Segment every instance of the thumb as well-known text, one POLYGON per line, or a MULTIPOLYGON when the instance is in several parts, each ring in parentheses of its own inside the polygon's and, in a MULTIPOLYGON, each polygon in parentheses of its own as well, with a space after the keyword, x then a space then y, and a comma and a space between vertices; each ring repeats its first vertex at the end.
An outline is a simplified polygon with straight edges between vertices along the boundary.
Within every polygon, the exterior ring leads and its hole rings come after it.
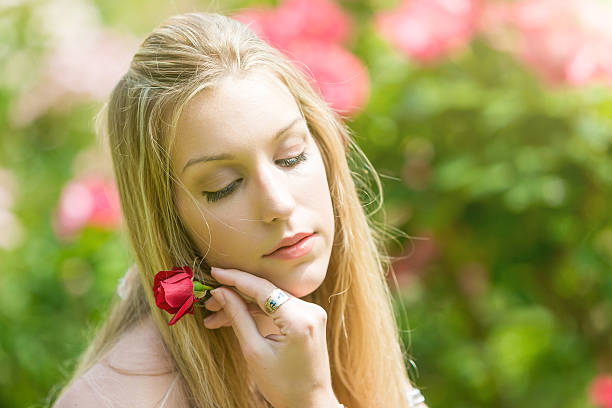
POLYGON ((255 322, 249 311, 246 303, 239 294, 228 288, 218 288, 210 292, 212 295, 222 307, 227 317, 230 321, 243 351, 248 349, 259 348, 261 342, 263 342, 263 338, 259 332, 255 322))

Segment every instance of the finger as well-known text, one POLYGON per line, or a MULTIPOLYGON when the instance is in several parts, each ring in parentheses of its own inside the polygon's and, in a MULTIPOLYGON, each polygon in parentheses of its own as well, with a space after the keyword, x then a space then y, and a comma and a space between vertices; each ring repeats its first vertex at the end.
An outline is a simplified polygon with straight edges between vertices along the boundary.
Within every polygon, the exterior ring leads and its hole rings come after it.
POLYGON ((223 269, 212 267, 211 274, 219 281, 235 287, 239 290, 255 298, 257 304, 262 311, 273 319, 274 324, 286 335, 291 335, 294 333, 305 333, 309 331, 308 326, 312 321, 312 310, 304 308, 304 302, 289 293, 282 291, 290 298, 276 310, 269 315, 265 305, 269 297, 276 286, 267 280, 237 269, 223 269))
POLYGON ((204 302, 204 305, 206 309, 213 311, 218 311, 222 309, 221 305, 220 304, 214 297, 210 297, 207 301, 204 302))
POLYGON ((229 322, 223 311, 219 311, 221 312, 214 313, 208 316, 204 319, 204 324, 206 328, 211 329, 215 329, 223 326, 227 323, 229 322))
MULTIPOLYGON (((246 272, 235 269, 223 269, 212 267, 211 273, 215 279, 224 284, 236 287, 239 291, 252 298, 253 300, 261 309, 265 311, 265 304, 272 291, 277 287, 267 280, 246 272)), ((290 298, 294 296, 286 292, 285 292, 290 298)))
MULTIPOLYGON (((215 298, 211 296, 204 303, 205 308, 214 312, 218 311, 222 309, 221 304, 215 300, 215 298)), ((258 309, 257 310, 261 311, 257 305, 255 303, 255 299, 253 299, 249 296, 242 294, 236 289, 235 292, 236 292, 246 301, 249 306, 249 311, 251 306, 253 306, 258 309)))
POLYGON ((264 339, 259 332, 253 317, 249 314, 248 306, 242 298, 230 288, 220 287, 211 292, 214 298, 221 304, 226 315, 228 317, 245 356, 250 355, 253 350, 260 350, 265 346, 264 339))
MULTIPOLYGON (((239 290, 235 291, 246 301, 255 303, 256 301, 254 298, 244 293, 239 290)), ((215 276, 214 270, 221 270, 222 272, 230 269, 224 269, 215 267, 211 267, 211 275, 220 283, 225 283, 225 281, 220 280, 219 277, 215 276)), ((226 277, 225 276, 225 275, 221 277, 222 278, 226 277)))
MULTIPOLYGON (((205 309, 215 312, 223 312, 223 309, 220 303, 213 297, 204 302, 205 309)), ((252 316, 257 315, 266 315, 259 307, 259 306, 252 302, 248 302, 247 305, 249 312, 252 316)))
POLYGON ((256 302, 256 300, 242 292, 236 288, 234 288, 234 291, 242 297, 245 302, 249 302, 254 303, 256 302))
POLYGON ((285 335, 274 334, 270 334, 264 337, 267 339, 276 342, 281 342, 285 340, 285 335))

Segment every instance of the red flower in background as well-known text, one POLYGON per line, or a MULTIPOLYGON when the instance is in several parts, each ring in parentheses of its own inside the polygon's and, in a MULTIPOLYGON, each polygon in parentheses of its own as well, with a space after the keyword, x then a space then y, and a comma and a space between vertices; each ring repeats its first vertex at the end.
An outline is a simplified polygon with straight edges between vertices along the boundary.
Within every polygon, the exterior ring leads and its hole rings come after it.
POLYGON ((314 87, 334 110, 349 116, 354 115, 365 106, 369 93, 369 79, 367 70, 361 61, 341 46, 352 35, 352 24, 350 19, 337 4, 328 0, 288 0, 283 2, 276 8, 260 8, 248 9, 236 14, 234 18, 248 25, 259 36, 273 46, 286 54, 289 59, 296 61, 298 68, 302 70, 314 87))
POLYGON ((423 63, 429 63, 440 59, 446 56, 451 52, 468 44, 476 30, 479 11, 479 3, 475 0, 403 0, 394 10, 378 13, 374 18, 375 28, 381 36, 407 56, 423 63))
POLYGON ((603 376, 596 377, 591 384, 589 393, 591 402, 599 408, 612 408, 612 375, 601 375, 603 376))
POLYGON ((114 184, 103 177, 95 175, 88 175, 71 181, 63 188, 53 221, 54 230, 60 239, 68 239, 74 237, 83 227, 90 226, 106 229, 115 229, 120 225, 121 215, 118 193, 114 184))

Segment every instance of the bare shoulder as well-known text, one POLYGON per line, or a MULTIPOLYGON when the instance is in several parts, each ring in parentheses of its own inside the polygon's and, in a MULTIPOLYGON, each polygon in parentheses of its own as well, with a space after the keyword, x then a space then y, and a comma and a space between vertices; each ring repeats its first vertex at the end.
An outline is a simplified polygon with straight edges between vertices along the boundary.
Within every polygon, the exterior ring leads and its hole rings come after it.
POLYGON ((147 407, 168 408, 187 407, 180 381, 180 377, 173 367, 172 361, 165 351, 152 321, 145 321, 124 335, 106 356, 64 390, 56 402, 53 408, 84 407, 147 407))

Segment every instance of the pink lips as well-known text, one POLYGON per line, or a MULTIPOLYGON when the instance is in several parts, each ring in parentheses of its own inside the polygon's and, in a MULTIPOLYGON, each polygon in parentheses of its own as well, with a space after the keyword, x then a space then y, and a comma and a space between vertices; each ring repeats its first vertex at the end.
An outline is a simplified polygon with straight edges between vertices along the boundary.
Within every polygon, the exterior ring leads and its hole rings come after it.
POLYGON ((317 233, 313 233, 303 238, 299 241, 293 245, 280 248, 273 252, 264 256, 266 257, 284 259, 294 259, 305 255, 311 251, 314 245, 316 234, 317 233))

